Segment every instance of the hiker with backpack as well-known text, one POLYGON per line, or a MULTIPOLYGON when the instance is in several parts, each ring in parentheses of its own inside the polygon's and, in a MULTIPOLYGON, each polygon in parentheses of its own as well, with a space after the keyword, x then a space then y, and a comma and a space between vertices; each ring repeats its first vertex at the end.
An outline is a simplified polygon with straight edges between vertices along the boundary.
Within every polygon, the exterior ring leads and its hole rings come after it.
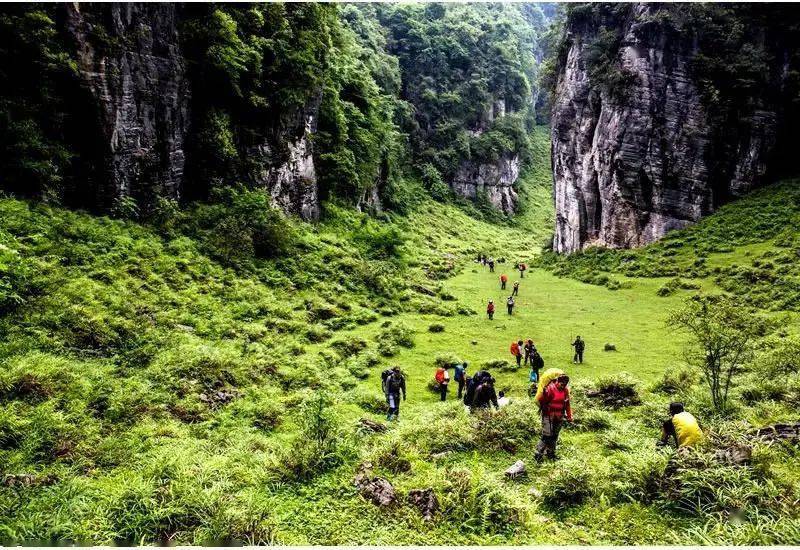
POLYGON ((529 380, 534 383, 538 383, 540 370, 544 368, 544 361, 542 357, 539 352, 534 348, 531 354, 530 363, 530 373, 529 380))
POLYGON ((442 402, 446 401, 447 390, 450 379, 447 366, 437 368, 435 375, 435 380, 438 386, 440 394, 440 399, 442 402))
POLYGON ((490 273, 494 273, 495 263, 495 261, 493 257, 490 257, 488 260, 489 269, 490 273))
POLYGON ((513 314, 513 310, 515 303, 513 296, 509 296, 508 300, 507 301, 507 307, 508 315, 512 315, 513 314))
POLYGON ((515 281, 513 285, 513 288, 511 296, 518 296, 519 292, 519 281, 515 281))
POLYGON ((493 405, 495 409, 499 408, 497 396, 494 387, 495 379, 488 375, 475 389, 475 393, 471 405, 471 412, 480 409, 486 409, 493 405))
POLYGON ((512 343, 510 347, 510 352, 515 358, 518 367, 522 366, 521 365, 523 354, 523 342, 524 341, 520 340, 512 343))
POLYGON ((508 278, 506 274, 501 274, 500 279, 501 286, 501 290, 505 290, 507 284, 508 278))
POLYGON ((493 301, 494 300, 489 300, 487 306, 487 313, 489 320, 493 320, 493 316, 495 311, 495 307, 493 301))
POLYGON ((518 269, 520 273, 520 278, 524 278, 524 273, 527 268, 526 264, 525 264, 521 262, 518 265, 518 269))
POLYGON ((570 395, 568 387, 569 377, 565 374, 561 374, 547 385, 541 395, 537 397, 541 415, 542 423, 541 439, 536 448, 535 459, 539 462, 546 456, 554 460, 557 442, 564 420, 571 422, 573 418, 570 403, 570 395))
POLYGON ((663 423, 661 438, 657 445, 665 447, 668 443, 671 436, 674 440, 676 447, 690 447, 702 441, 704 437, 702 432, 696 419, 692 414, 684 410, 684 405, 678 402, 674 402, 669 404, 669 410, 670 418, 663 423))
POLYGON ((464 405, 470 408, 473 404, 476 388, 491 376, 487 371, 477 371, 473 376, 466 379, 466 386, 463 401, 464 405))
POLYGON ((385 370, 382 374, 382 387, 386 395, 387 401, 389 408, 387 416, 387 421, 395 420, 399 419, 400 405, 400 394, 405 402, 406 398, 406 389, 405 378, 397 365, 391 369, 385 370))
POLYGON ((571 345, 575 348, 575 351, 573 361, 574 364, 581 363, 582 365, 583 359, 583 354, 585 347, 585 342, 581 338, 579 334, 571 345))
POLYGON ((454 378, 458 385, 457 398, 460 399, 462 398, 463 391, 466 384, 467 377, 466 376, 468 366, 468 362, 464 361, 464 362, 455 366, 454 371, 454 378))
POLYGON ((530 364, 532 354, 536 349, 535 345, 531 339, 528 339, 525 343, 523 348, 524 354, 524 359, 523 364, 526 365, 530 364))

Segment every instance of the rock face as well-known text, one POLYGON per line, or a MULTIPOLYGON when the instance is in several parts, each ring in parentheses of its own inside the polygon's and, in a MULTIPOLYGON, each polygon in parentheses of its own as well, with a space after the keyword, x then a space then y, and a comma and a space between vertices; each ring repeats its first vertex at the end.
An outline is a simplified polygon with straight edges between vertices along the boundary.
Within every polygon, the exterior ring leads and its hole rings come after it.
POLYGON ((659 4, 634 4, 628 13, 609 25, 621 38, 613 54, 614 66, 604 72, 617 71, 624 83, 616 88, 600 85, 590 65, 600 26, 572 16, 565 27, 566 49, 561 59, 552 114, 552 156, 556 218, 554 250, 566 254, 593 245, 621 248, 640 246, 656 240, 672 229, 682 228, 714 210, 718 206, 764 182, 771 153, 776 143, 776 107, 755 97, 756 108, 743 116, 735 131, 715 126, 701 95, 690 65, 699 51, 694 35, 652 23, 672 8, 659 4))
MULTIPOLYGON (((484 193, 493 206, 507 214, 515 213, 518 198, 513 186, 519 177, 520 167, 520 161, 517 155, 511 154, 506 154, 494 162, 483 162, 472 160, 462 161, 450 185, 455 194, 474 200, 479 194, 484 193)), ((477 128, 471 130, 470 134, 474 137, 479 136, 489 128, 494 120, 507 114, 506 100, 500 99, 493 102, 492 106, 483 116, 477 128)))
POLYGON ((97 121, 87 121, 87 128, 97 128, 97 137, 104 152, 103 175, 98 197, 103 206, 109 207, 118 197, 131 196, 144 200, 151 200, 157 195, 179 198, 181 193, 185 160, 184 143, 188 129, 190 97, 183 59, 180 53, 175 8, 175 4, 118 4, 98 5, 73 3, 67 5, 66 28, 75 42, 81 79, 95 101, 97 121))

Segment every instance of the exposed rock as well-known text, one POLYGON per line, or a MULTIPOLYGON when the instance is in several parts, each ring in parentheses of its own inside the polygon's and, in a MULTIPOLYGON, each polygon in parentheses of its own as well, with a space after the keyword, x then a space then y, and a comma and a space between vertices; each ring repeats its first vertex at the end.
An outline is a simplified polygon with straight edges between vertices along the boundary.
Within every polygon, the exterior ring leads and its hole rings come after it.
POLYGON ((435 513, 439 508, 439 501, 432 487, 427 489, 414 489, 409 492, 408 497, 410 503, 419 509, 422 514, 423 520, 427 521, 431 521, 435 513))
POLYGON ((505 470, 504 475, 507 477, 512 479, 526 475, 526 466, 523 460, 518 460, 511 466, 505 470))
POLYGON ((567 47, 558 75, 552 115, 552 156, 556 220, 553 250, 567 254, 593 245, 621 248, 641 246, 662 237, 668 231, 685 227, 730 200, 765 182, 769 160, 776 146, 778 107, 769 98, 753 97, 752 110, 741 112, 737 127, 715 127, 690 69, 698 49, 697 40, 690 32, 672 29, 671 25, 680 25, 677 9, 665 4, 633 4, 629 13, 605 24, 622 37, 613 68, 628 83, 622 92, 592 81, 589 57, 601 26, 594 21, 570 19, 566 27, 567 47), (661 15, 678 23, 655 24, 661 15))
POLYGON ((95 135, 104 156, 98 201, 107 208, 118 198, 132 196, 148 204, 158 195, 179 198, 184 172, 184 143, 189 121, 189 91, 184 62, 179 46, 175 4, 158 3, 146 4, 131 3, 101 4, 69 3, 66 7, 66 29, 76 43, 79 75, 96 103, 97 120, 86 120, 86 136, 95 135))
POLYGON ((518 197, 513 187, 519 176, 520 166, 519 158, 515 155, 505 155, 494 163, 477 163, 473 161, 466 161, 462 162, 451 184, 453 191, 457 194, 466 198, 475 199, 479 193, 485 193, 490 203, 500 210, 507 214, 515 213, 518 197))
POLYGON ((368 431, 375 433, 383 433, 387 431, 387 426, 382 423, 376 422, 366 418, 361 418, 358 425, 368 431))
POLYGON ((736 465, 744 465, 750 461, 752 454, 752 448, 748 445, 737 445, 727 448, 715 450, 715 459, 722 463, 736 465))
POLYGON ((217 409, 235 399, 240 394, 234 390, 229 391, 221 390, 215 390, 217 391, 204 392, 199 394, 198 399, 202 402, 206 404, 212 409, 217 409))
POLYGON ((789 424, 775 424, 775 425, 762 428, 756 431, 754 436, 764 441, 787 440, 800 440, 800 422, 789 424))
POLYGON ((363 463, 359 468, 358 472, 354 479, 354 484, 362 496, 378 506, 383 507, 389 506, 393 504, 397 501, 397 497, 394 488, 388 480, 380 477, 371 477, 372 471, 372 465, 369 463, 363 463))
POLYGON ((429 456, 435 460, 441 459, 451 454, 451 451, 441 451, 443 452, 433 453, 429 456))
POLYGON ((34 474, 5 474, 2 479, 1 486, 11 488, 20 487, 26 487, 48 485, 54 483, 57 479, 55 475, 51 474, 42 475, 34 474))

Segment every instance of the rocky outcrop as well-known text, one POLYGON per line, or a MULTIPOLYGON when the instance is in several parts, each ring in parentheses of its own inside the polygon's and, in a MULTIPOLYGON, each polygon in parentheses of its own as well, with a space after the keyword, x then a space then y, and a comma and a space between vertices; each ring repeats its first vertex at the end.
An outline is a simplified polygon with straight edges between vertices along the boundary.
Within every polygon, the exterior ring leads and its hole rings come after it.
POLYGON ((725 128, 711 118, 691 64, 699 53, 697 36, 680 28, 680 14, 664 4, 635 4, 628 11, 603 25, 577 17, 570 18, 565 29, 566 48, 560 63, 552 114, 552 156, 556 221, 553 249, 567 254, 593 245, 621 248, 641 246, 662 237, 667 232, 691 224, 731 198, 737 197, 765 181, 777 133, 777 106, 753 97, 754 109, 739 114, 735 128, 725 128), (610 34, 599 36, 601 32, 616 34, 620 40, 611 46, 613 63, 597 71, 598 44, 610 34))
MULTIPOLYGON (((514 186, 519 176, 520 168, 520 161, 518 155, 511 153, 506 153, 497 160, 490 162, 469 159, 462 161, 450 184, 451 188, 455 194, 472 200, 483 194, 494 207, 509 215, 515 212, 518 199, 514 186)), ((506 100, 500 99, 493 102, 491 106, 487 109, 477 127, 469 131, 471 137, 476 138, 480 136, 490 127, 494 120, 507 114, 506 100)))
POLYGON ((81 80, 94 99, 96 107, 96 121, 86 121, 87 134, 95 130, 96 145, 105 152, 98 200, 108 208, 119 197, 131 196, 147 202, 159 195, 180 198, 185 161, 184 144, 189 121, 188 108, 190 95, 179 45, 175 5, 158 3, 150 4, 121 3, 104 5, 73 3, 66 6, 66 28, 75 43, 81 80))

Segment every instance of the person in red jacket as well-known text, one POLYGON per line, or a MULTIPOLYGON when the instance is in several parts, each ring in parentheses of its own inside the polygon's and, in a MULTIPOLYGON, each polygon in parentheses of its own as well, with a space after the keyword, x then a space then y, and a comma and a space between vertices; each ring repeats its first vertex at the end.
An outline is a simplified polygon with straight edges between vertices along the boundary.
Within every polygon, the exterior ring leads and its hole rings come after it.
POLYGON ((500 277, 501 286, 501 290, 505 290, 507 284, 508 278, 506 274, 502 274, 500 277))
POLYGON ((435 374, 435 381, 437 382, 440 395, 440 401, 446 401, 447 392, 450 376, 447 370, 447 367, 439 367, 435 374))
POLYGON ((492 320, 494 315, 495 307, 493 301, 494 300, 489 300, 487 307, 487 314, 489 319, 492 320))
POLYGON ((572 415, 568 385, 570 378, 566 375, 562 375, 548 384, 538 399, 542 418, 542 430, 541 439, 536 448, 535 458, 539 463, 545 455, 555 461, 555 451, 560 431, 564 420, 572 422, 572 415))

